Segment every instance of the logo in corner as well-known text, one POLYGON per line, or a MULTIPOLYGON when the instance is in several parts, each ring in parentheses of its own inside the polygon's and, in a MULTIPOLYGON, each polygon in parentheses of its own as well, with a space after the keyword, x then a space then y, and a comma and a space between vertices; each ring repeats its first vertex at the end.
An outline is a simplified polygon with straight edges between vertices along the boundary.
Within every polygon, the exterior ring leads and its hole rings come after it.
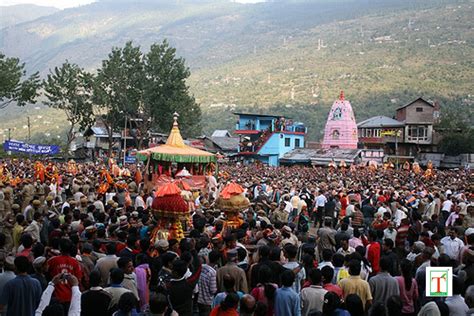
POLYGON ((448 297, 452 296, 452 284, 453 276, 452 267, 426 267, 426 296, 431 297, 448 297))

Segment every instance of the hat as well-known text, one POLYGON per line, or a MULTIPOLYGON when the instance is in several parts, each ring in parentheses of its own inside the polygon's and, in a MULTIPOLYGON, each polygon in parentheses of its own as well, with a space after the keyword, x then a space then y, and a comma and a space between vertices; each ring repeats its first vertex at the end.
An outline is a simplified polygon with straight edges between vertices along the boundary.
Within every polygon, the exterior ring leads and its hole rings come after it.
POLYGON ((46 201, 50 202, 53 201, 54 197, 53 199, 53 196, 49 195, 46 197, 46 201))
POLYGON ((55 218, 57 215, 56 213, 52 211, 48 211, 48 218, 51 219, 55 218))
POLYGON ((133 211, 131 214, 132 217, 138 217, 139 213, 137 211, 133 211))
POLYGON ((285 225, 282 229, 282 231, 284 231, 288 233, 292 233, 292 229, 288 226, 285 225))
POLYGON ((114 202, 115 204, 114 200, 110 199, 112 200, 108 200, 106 204, 112 206, 113 206, 114 202))
POLYGON ((127 216, 125 215, 120 216, 119 219, 118 217, 119 221, 123 222, 121 221, 127 221, 127 216))
POLYGON ((266 216, 266 212, 263 210, 258 210, 257 213, 257 215, 262 216, 266 216))
POLYGON ((169 247, 169 242, 166 240, 162 239, 155 242, 155 248, 159 248, 163 250, 167 250, 169 247))
POLYGON ((471 236, 469 235, 474 234, 474 228, 472 227, 471 227, 467 229, 464 234, 466 236, 471 236))
POLYGON ((38 268, 42 266, 46 261, 46 258, 43 256, 39 256, 41 257, 37 257, 33 262, 33 266, 34 268, 38 268))
POLYGON ((14 256, 7 256, 5 259, 5 266, 8 266, 12 271, 15 267, 14 262, 15 258, 14 256))
POLYGON ((11 206, 12 210, 19 210, 20 209, 20 205, 18 204, 14 204, 11 206))
POLYGON ((36 207, 41 206, 41 201, 39 200, 33 200, 32 204, 34 205, 32 206, 38 206, 36 207))

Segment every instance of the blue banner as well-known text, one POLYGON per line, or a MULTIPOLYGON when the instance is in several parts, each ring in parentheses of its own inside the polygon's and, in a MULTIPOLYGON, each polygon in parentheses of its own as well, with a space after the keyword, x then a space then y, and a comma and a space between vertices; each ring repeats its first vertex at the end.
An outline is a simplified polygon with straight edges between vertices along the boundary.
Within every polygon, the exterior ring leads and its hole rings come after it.
POLYGON ((136 156, 126 156, 125 159, 125 163, 130 164, 135 164, 136 162, 136 158, 137 160, 136 156))
POLYGON ((34 154, 53 155, 58 154, 60 150, 60 147, 56 145, 50 145, 30 144, 26 143, 12 140, 8 141, 5 141, 3 145, 4 150, 7 151, 18 152, 30 154, 34 154))

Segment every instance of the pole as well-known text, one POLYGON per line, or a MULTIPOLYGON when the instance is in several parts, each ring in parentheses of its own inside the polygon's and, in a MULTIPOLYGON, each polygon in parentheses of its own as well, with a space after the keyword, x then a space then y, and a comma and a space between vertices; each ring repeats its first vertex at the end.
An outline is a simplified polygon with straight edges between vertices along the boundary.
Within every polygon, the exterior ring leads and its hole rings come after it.
POLYGON ((28 133, 28 143, 30 142, 31 138, 31 127, 30 122, 30 118, 28 115, 27 119, 28 133))
POLYGON ((395 137, 395 154, 397 158, 396 161, 396 170, 398 170, 399 163, 398 150, 398 132, 397 130, 395 137))
POLYGON ((123 163, 123 167, 125 167, 126 155, 126 140, 127 134, 126 136, 127 121, 127 117, 125 114, 125 118, 124 135, 124 150, 123 163))
POLYGON ((11 138, 11 128, 8 128, 8 139, 10 142, 11 138))

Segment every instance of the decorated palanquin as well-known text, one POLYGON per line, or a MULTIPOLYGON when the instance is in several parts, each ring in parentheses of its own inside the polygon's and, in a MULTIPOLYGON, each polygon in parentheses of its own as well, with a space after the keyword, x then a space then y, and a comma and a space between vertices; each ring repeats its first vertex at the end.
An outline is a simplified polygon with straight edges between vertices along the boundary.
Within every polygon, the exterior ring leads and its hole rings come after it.
POLYGON ((182 192, 176 183, 167 183, 158 189, 152 204, 153 213, 157 223, 155 229, 153 230, 151 238, 153 243, 157 240, 162 239, 175 239, 180 240, 184 238, 184 232, 182 226, 182 221, 188 221, 190 216, 188 204, 182 196, 182 192))
POLYGON ((249 199, 244 196, 244 189, 239 185, 235 183, 230 183, 222 190, 216 202, 216 206, 222 210, 223 210, 226 216, 226 226, 230 228, 237 228, 241 226, 243 222, 242 218, 240 217, 241 211, 249 207, 250 205, 249 199))
POLYGON ((148 188, 157 188, 172 181, 184 168, 189 172, 189 176, 182 177, 182 181, 186 182, 192 189, 206 187, 206 175, 217 174, 217 158, 214 154, 188 146, 184 142, 178 126, 178 114, 175 112, 173 126, 169 136, 165 144, 143 150, 137 153, 137 158, 147 163, 144 176, 145 186, 148 188))

